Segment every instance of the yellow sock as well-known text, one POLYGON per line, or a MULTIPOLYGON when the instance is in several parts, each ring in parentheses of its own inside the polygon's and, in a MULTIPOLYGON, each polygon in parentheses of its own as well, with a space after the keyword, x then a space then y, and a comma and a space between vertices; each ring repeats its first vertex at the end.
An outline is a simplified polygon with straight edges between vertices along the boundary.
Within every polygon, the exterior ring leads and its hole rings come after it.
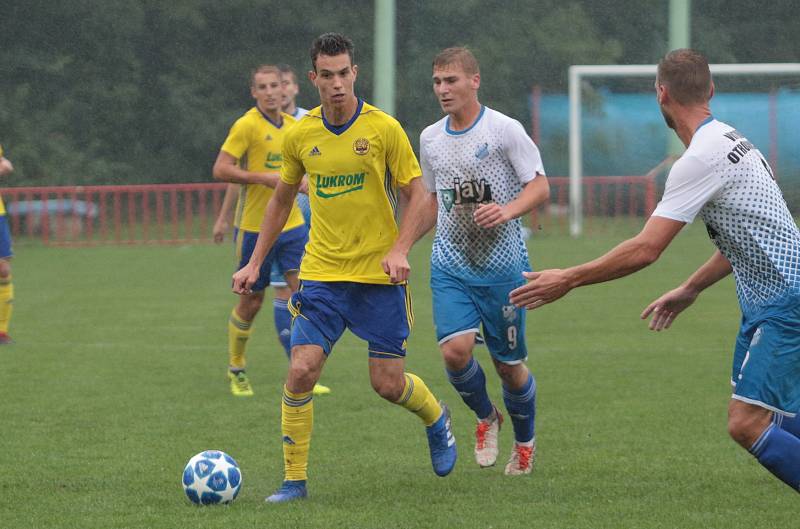
POLYGON ((308 457, 313 423, 313 407, 312 392, 298 393, 292 393, 284 386, 281 408, 282 412, 281 423, 286 480, 307 480, 308 457))
POLYGON ((7 334, 12 313, 13 307, 13 296, 14 292, 11 275, 5 278, 0 278, 0 332, 7 334))
POLYGON ((432 425, 441 415, 442 411, 441 407, 432 393, 421 378, 411 373, 405 373, 406 385, 401 397, 396 403, 415 414, 422 419, 426 426, 432 425))
POLYGON ((234 308, 231 313, 228 324, 228 338, 229 360, 229 367, 236 369, 244 369, 246 364, 245 353, 247 342, 250 336, 252 322, 246 321, 239 316, 234 308))

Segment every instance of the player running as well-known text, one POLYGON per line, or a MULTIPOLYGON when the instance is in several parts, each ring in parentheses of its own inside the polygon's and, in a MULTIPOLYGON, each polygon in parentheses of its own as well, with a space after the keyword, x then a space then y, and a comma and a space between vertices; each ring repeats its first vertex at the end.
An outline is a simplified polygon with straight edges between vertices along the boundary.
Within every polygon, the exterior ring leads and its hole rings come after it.
POLYGON ((267 498, 268 502, 284 502, 307 497, 307 464, 313 420, 312 388, 335 344, 346 328, 368 342, 370 380, 378 395, 415 413, 426 426, 432 464, 436 475, 448 475, 456 463, 456 449, 447 408, 438 402, 420 377, 404 371, 406 344, 412 321, 411 303, 406 285, 410 270, 407 255, 412 245, 423 234, 420 221, 427 206, 418 163, 406 135, 397 120, 354 96, 354 84, 359 70, 353 62, 353 45, 348 37, 328 32, 314 40, 311 50, 312 70, 308 76, 319 92, 321 106, 312 110, 288 132, 283 145, 283 168, 273 199, 268 205, 258 240, 249 263, 233 276, 235 292, 247 294, 259 278, 259 266, 277 239, 280 227, 290 215, 294 197, 307 173, 313 222, 300 273, 302 288, 292 296, 293 323, 291 360, 281 406, 285 480, 279 490, 267 498), (398 187, 408 201, 399 230, 395 219, 398 187))
POLYGON ((450 382, 477 416, 475 459, 481 467, 494 466, 498 455, 498 434, 504 417, 488 396, 484 371, 472 354, 482 326, 483 336, 503 386, 503 399, 514 429, 515 442, 504 473, 508 475, 528 474, 532 470, 535 451, 534 421, 535 417, 536 381, 526 366, 525 309, 514 307, 508 300, 509 292, 524 283, 521 273, 530 270, 527 250, 522 236, 520 217, 549 199, 549 186, 538 149, 518 121, 482 105, 477 98, 481 79, 477 59, 466 48, 447 48, 433 60, 433 90, 446 116, 423 131, 420 140, 421 163, 424 182, 432 195, 429 223, 438 217, 431 261, 431 284, 436 332, 450 382))
POLYGON ((622 243, 600 258, 568 269, 525 274, 532 282, 512 292, 511 299, 516 305, 534 309, 562 297, 573 288, 626 276, 654 262, 686 223, 700 215, 717 250, 710 259, 677 288, 659 297, 644 309, 642 319, 651 315, 650 330, 665 330, 683 310, 690 306, 701 292, 733 271, 742 315, 741 326, 735 344, 731 379, 734 389, 728 408, 728 434, 773 474, 797 491, 800 485, 800 425, 796 415, 800 408, 800 232, 786 205, 769 166, 760 151, 736 129, 713 118, 708 107, 714 88, 706 58, 695 50, 681 49, 670 52, 659 64, 655 84, 657 99, 667 124, 688 148, 670 171, 662 199, 639 235, 622 243))

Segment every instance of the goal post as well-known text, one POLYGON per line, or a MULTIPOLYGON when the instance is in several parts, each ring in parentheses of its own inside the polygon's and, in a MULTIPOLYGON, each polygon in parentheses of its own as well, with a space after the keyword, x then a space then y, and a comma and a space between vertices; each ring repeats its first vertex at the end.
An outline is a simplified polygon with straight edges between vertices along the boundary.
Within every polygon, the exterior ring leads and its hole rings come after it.
MULTIPOLYGON (((582 123, 582 83, 584 79, 594 77, 646 77, 651 76, 654 80, 657 70, 657 65, 574 65, 569 67, 568 83, 569 129, 568 141, 569 155, 569 227, 571 236, 576 237, 583 233, 583 199, 582 184, 583 180, 582 123)), ((800 75, 800 63, 753 63, 749 64, 710 64, 711 75, 753 76, 768 75, 800 75)))

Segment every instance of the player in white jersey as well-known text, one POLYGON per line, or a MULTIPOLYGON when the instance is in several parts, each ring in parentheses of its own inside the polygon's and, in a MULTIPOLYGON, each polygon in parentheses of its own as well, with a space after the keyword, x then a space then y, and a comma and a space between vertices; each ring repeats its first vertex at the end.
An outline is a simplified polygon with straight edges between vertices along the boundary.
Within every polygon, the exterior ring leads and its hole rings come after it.
POLYGON ((488 396, 484 372, 472 353, 476 340, 485 340, 503 385, 503 398, 514 427, 515 441, 505 473, 511 475, 531 473, 535 449, 534 427, 536 383, 526 366, 525 310, 514 307, 508 300, 509 292, 524 283, 521 273, 530 270, 527 250, 522 236, 520 217, 549 199, 549 187, 538 149, 518 121, 480 104, 478 97, 480 78, 478 62, 470 51, 464 48, 449 48, 438 54, 433 63, 433 89, 446 116, 423 131, 420 140, 421 163, 424 181, 431 195, 430 225, 435 217, 437 226, 431 262, 431 281, 435 325, 449 380, 477 417, 475 456, 480 467, 494 466, 498 453, 498 435, 503 417, 488 396))
POLYGON ((800 232, 786 205, 769 166, 760 152, 739 131, 713 118, 708 107, 714 89, 706 59, 694 50, 683 49, 670 52, 659 64, 656 82, 657 99, 666 121, 688 148, 669 173, 662 199, 640 234, 593 261, 567 269, 525 274, 532 282, 512 292, 511 300, 519 307, 536 308, 559 298, 577 286, 601 282, 628 275, 654 262, 684 225, 700 215, 718 251, 679 287, 663 295, 644 309, 642 319, 651 315, 650 328, 658 331, 669 328, 674 319, 694 301, 700 292, 733 272, 743 317, 734 352, 732 382, 735 388, 728 408, 728 431, 733 438, 773 474, 797 491, 800 486, 800 429, 796 412, 800 411, 800 232))

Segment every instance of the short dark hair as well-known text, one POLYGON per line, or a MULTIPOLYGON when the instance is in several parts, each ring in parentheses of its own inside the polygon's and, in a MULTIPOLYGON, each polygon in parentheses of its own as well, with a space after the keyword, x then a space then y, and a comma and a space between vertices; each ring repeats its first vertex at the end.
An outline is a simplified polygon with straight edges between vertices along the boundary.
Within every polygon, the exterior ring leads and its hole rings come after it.
POLYGON ((668 88, 670 97, 680 104, 694 104, 707 102, 711 96, 712 79, 709 66, 706 57, 696 50, 685 48, 670 51, 664 58, 659 61, 657 72, 657 81, 668 88))
POLYGON ((451 47, 443 50, 435 57, 432 64, 433 68, 443 68, 455 64, 460 65, 466 74, 470 75, 479 74, 479 64, 473 53, 467 47, 451 47))
POLYGON ((351 39, 339 33, 325 33, 316 38, 312 43, 310 53, 313 70, 316 71, 316 60, 319 55, 335 56, 347 53, 350 58, 351 64, 354 64, 354 47, 351 39))

